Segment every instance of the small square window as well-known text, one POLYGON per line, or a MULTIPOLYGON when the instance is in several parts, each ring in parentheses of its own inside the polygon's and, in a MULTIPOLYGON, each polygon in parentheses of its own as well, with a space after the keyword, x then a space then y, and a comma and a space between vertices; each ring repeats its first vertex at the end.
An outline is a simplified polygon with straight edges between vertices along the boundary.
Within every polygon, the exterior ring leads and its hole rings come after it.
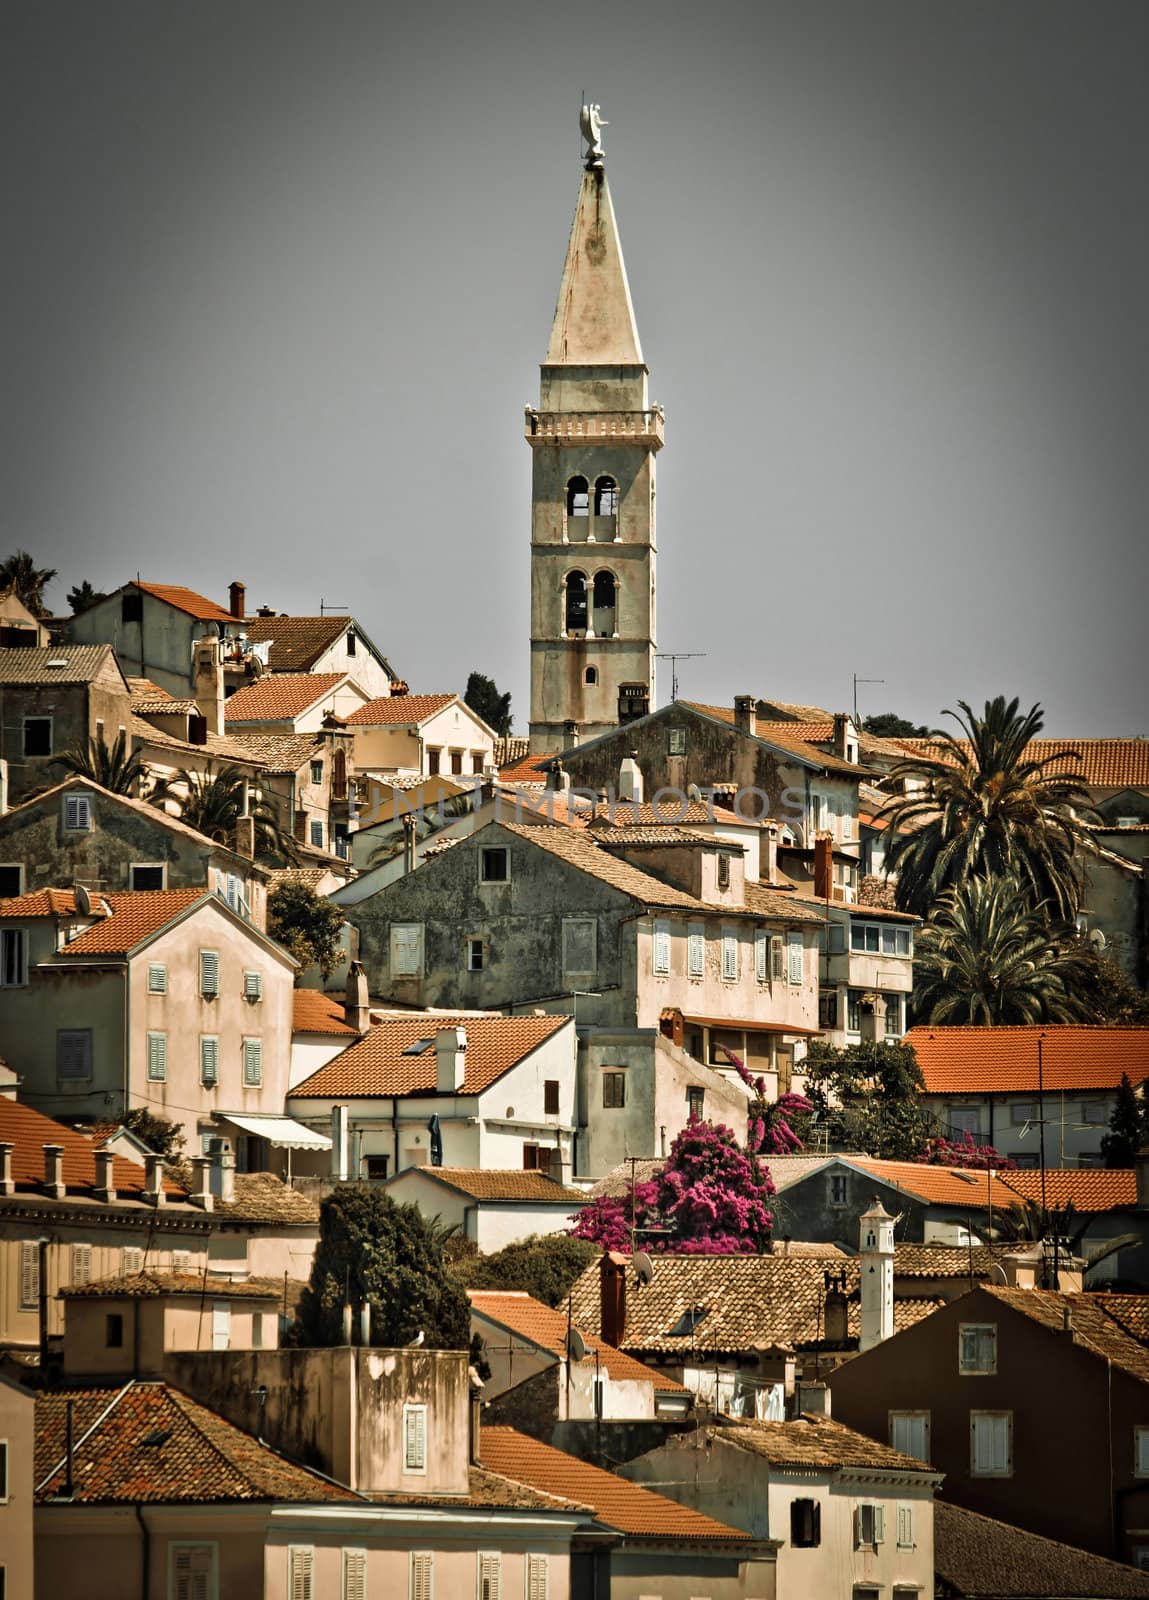
POLYGON ((811 1548, 819 1546, 821 1541, 820 1518, 820 1503, 812 1498, 797 1498, 790 1502, 790 1543, 793 1548, 811 1548))
POLYGON ((64 831, 77 832, 91 832, 92 824, 91 797, 86 795, 66 795, 64 802, 64 831))
POLYGON ((167 994, 167 969, 165 965, 156 963, 148 965, 147 988, 148 992, 154 994, 167 994))
POLYGON ((387 1180, 389 1169, 389 1156, 385 1154, 379 1155, 369 1155, 365 1157, 365 1176, 370 1181, 378 1181, 387 1180))
POLYGON ((668 730, 668 754, 674 756, 683 756, 686 752, 686 729, 673 727, 668 730))
POLYGON ((626 1072, 618 1070, 607 1070, 602 1075, 602 1103, 604 1108, 615 1109, 624 1107, 626 1102, 626 1072))
POLYGON ((964 1375, 991 1375, 997 1372, 997 1329, 995 1324, 961 1323, 959 1329, 959 1372, 964 1375))
POLYGON ((509 851, 503 847, 488 847, 481 850, 480 867, 480 880, 484 883, 501 883, 509 880, 509 851))
POLYGON ((159 891, 165 889, 166 867, 162 864, 133 864, 130 869, 131 890, 138 892, 148 892, 159 891))
POLYGON ((23 753, 25 757, 43 757, 52 755, 52 719, 48 717, 25 717, 23 725, 23 753))
POLYGON ((0 899, 19 897, 23 892, 23 865, 16 863, 0 864, 0 899))

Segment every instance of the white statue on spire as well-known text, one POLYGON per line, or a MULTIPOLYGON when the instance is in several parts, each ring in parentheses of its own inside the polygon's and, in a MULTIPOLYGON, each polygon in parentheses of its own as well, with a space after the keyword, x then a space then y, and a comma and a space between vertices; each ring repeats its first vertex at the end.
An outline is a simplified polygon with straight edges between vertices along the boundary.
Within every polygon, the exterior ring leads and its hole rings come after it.
POLYGON ((581 107, 580 126, 582 136, 587 143, 586 164, 587 168, 602 168, 604 161, 604 152, 600 136, 601 128, 610 125, 600 117, 601 107, 597 104, 585 105, 581 107))

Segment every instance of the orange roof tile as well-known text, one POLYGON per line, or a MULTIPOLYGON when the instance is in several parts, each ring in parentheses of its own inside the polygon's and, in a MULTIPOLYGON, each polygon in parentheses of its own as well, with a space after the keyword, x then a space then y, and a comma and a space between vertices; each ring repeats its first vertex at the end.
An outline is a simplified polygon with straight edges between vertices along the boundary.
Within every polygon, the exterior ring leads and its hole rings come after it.
POLYGON ((516 759, 499 768, 499 781, 508 784, 520 784, 543 785, 545 781, 545 774, 542 768, 544 764, 554 759, 554 755, 543 755, 516 759))
POLYGON ((949 1205, 969 1209, 1004 1208, 1017 1203, 1017 1197, 996 1173, 947 1167, 931 1164, 851 1157, 848 1164, 927 1203, 949 1205))
MULTIPOLYGON (((1042 762, 1061 756, 1054 766, 1080 776, 1081 781, 1090 788, 1149 787, 1149 738, 1043 738, 1031 741, 1025 748, 1021 760, 1042 762)), ((899 739, 909 755, 945 759, 945 749, 934 738, 899 739)), ((970 747, 963 741, 959 741, 967 752, 970 747)))
POLYGON ((20 896, 0 899, 0 918, 35 918, 53 916, 75 915, 74 891, 48 888, 32 891, 20 896))
MULTIPOLYGON (((810 765, 852 775, 860 775, 861 769, 856 765, 847 763, 836 755, 822 750, 803 739, 792 730, 799 725, 789 722, 759 723, 754 736, 794 756, 810 765)), ((681 701, 684 707, 733 726, 735 719, 733 708, 681 701)))
POLYGON ((478 1094, 571 1021, 568 1016, 519 1017, 411 1014, 387 1017, 349 1047, 291 1090, 291 1097, 384 1097, 436 1093, 436 1057, 434 1042, 438 1030, 459 1027, 466 1031, 467 1040, 463 1094, 478 1094), (416 1054, 407 1053, 422 1040, 425 1046, 416 1054))
MULTIPOLYGON (((497 1323, 506 1330, 560 1358, 567 1354, 567 1311, 553 1309, 523 1291, 493 1291, 471 1289, 468 1295, 473 1311, 497 1323)), ((610 1376, 620 1381, 648 1381, 660 1392, 686 1393, 684 1386, 655 1369, 645 1365, 600 1340, 597 1360, 610 1376)), ((592 1364, 596 1358, 593 1352, 583 1359, 592 1364)))
POLYGON ((387 696, 374 699, 359 708, 346 719, 349 726, 390 726, 420 723, 459 699, 458 695, 451 693, 417 695, 387 696))
POLYGON ((579 1207, 587 1203, 588 1195, 583 1191, 562 1185, 539 1171, 514 1169, 485 1171, 480 1169, 437 1167, 423 1165, 405 1169, 388 1181, 392 1184, 417 1173, 477 1200, 516 1202, 524 1201, 550 1203, 579 1207))
POLYGON ((238 620, 225 608, 192 590, 183 586, 137 581, 129 587, 134 587, 199 620, 234 623, 238 620))
POLYGON ((346 1023, 344 1005, 332 997, 313 990, 300 988, 293 991, 293 1032, 357 1036, 356 1031, 346 1023))
POLYGON ((1105 1309, 1105 1296, 1072 1292, 1011 1288, 985 1284, 979 1291, 1043 1326, 1060 1339, 1068 1335, 1074 1345, 1090 1354, 1109 1361, 1139 1381, 1149 1383, 1149 1350, 1105 1309))
POLYGON ((179 914, 198 901, 207 901, 213 898, 203 887, 175 890, 126 892, 104 895, 99 898, 111 906, 112 916, 103 917, 61 949, 57 954, 65 957, 90 955, 124 955, 166 926, 179 914))
POLYGON ((991 1027, 914 1027, 904 1041, 914 1048, 929 1094, 980 1094, 1035 1093, 1038 1086, 1038 1039, 1042 1042, 1042 1077, 1046 1091, 1115 1088, 1124 1072, 1136 1084, 1149 1077, 1149 1027, 1036 1025, 991 1027))
POLYGON ((757 729, 760 737, 769 738, 774 733, 813 744, 828 742, 833 738, 834 726, 832 719, 828 721, 806 721, 757 719, 757 729))
MULTIPOLYGON (((18 1191, 41 1188, 45 1179, 44 1144, 63 1146, 63 1181, 68 1191, 89 1190, 96 1184, 96 1143, 83 1134, 45 1116, 24 1103, 0 1095, 0 1142, 13 1144, 12 1174, 18 1191)), ((112 1181, 118 1195, 136 1197, 147 1187, 144 1166, 115 1154, 113 1160, 112 1181)), ((181 1187, 165 1178, 165 1192, 183 1194, 181 1187)))
POLYGON ((263 677, 239 690, 225 702, 225 719, 226 723, 286 721, 305 711, 345 681, 346 673, 280 673, 263 677))
POLYGON ((597 1521, 626 1534, 669 1540, 741 1543, 751 1538, 745 1531, 727 1526, 688 1507, 575 1458, 508 1427, 489 1426, 482 1429, 481 1454, 484 1465, 505 1476, 545 1492, 576 1499, 592 1507, 597 1521))
MULTIPOLYGON (((1132 1206, 1136 1203, 1136 1172, 1132 1169, 1083 1168, 1079 1169, 1047 1169, 1045 1173, 1045 1195, 1048 1206, 1062 1208, 1071 1202, 1077 1212, 1102 1212, 1119 1207, 1132 1206)), ((1040 1200, 1042 1196, 1042 1176, 1038 1169, 1009 1170, 1001 1176, 1006 1187, 1025 1199, 1040 1200)))

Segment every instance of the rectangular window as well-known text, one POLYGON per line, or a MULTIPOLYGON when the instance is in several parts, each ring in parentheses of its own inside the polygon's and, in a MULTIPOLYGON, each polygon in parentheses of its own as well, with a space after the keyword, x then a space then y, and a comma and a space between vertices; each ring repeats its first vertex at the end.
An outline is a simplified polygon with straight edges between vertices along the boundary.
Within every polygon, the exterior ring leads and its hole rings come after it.
POLYGON ((828 929, 828 939, 827 948, 829 954, 844 954, 846 946, 846 928, 840 923, 831 923, 828 929))
POLYGON ((23 724, 23 753, 25 757, 37 757, 50 756, 52 752, 52 719, 48 717, 25 717, 23 724))
MULTIPOLYGON (((182 1249, 176 1249, 171 1251, 170 1259, 172 1272, 178 1275, 188 1273, 191 1265, 191 1251, 182 1249)), ((209 1138, 215 1135, 208 1135, 209 1138)))
POLYGON ((967 1134, 975 1138, 980 1134, 982 1118, 980 1106, 958 1105, 950 1107, 948 1118, 951 1133, 967 1134))
POLYGON ((819 1026, 824 1029, 837 1029, 838 995, 836 990, 819 992, 819 1026))
POLYGON ((703 1087, 692 1086, 687 1089, 688 1115, 688 1120, 702 1120, 704 1113, 704 1107, 705 1091, 703 1087))
MULTIPOLYGON (((6 1440, 0 1440, 0 1503, 7 1503, 9 1497, 8 1486, 8 1445, 6 1440)), ((0 1585, 0 1600, 3 1600, 4 1589, 0 1585)))
POLYGON ((772 936, 770 941, 771 949, 771 982, 781 982, 785 975, 785 942, 781 936, 772 936))
POLYGON ((309 826, 309 841, 312 847, 322 849, 324 844, 324 825, 322 821, 317 819, 311 819, 309 826))
POLYGON ((25 1240, 20 1242, 20 1310, 37 1310, 39 1304, 40 1282, 40 1251, 38 1242, 34 1240, 25 1240))
POLYGON ((72 1286, 79 1286, 88 1283, 92 1277, 92 1246, 87 1243, 76 1243, 71 1246, 71 1277, 70 1282, 72 1286))
POLYGON ((820 1518, 820 1503, 812 1498, 797 1498, 790 1502, 790 1543, 795 1548, 811 1548, 819 1546, 821 1541, 820 1518))
POLYGON ((390 965, 392 978, 411 977, 423 977, 423 923, 401 924, 392 923, 390 929, 390 965))
POLYGON ((729 888, 731 876, 730 869, 730 856, 725 852, 721 852, 718 856, 716 865, 717 871, 717 888, 722 889, 729 888))
POLYGON ((656 919, 654 923, 653 936, 653 974, 658 975, 668 975, 670 971, 671 937, 669 920, 656 919))
POLYGON ((872 1502, 864 1502, 855 1507, 855 1547, 875 1547, 884 1542, 885 1535, 884 1522, 884 1505, 872 1502))
POLYGON ((668 730, 668 754, 674 756, 681 756, 686 754, 686 729, 673 727, 668 730))
POLYGON ((527 1554, 527 1565, 526 1600, 549 1600, 549 1557, 541 1554, 527 1554))
POLYGON ((441 752, 439 748, 430 747, 427 752, 428 775, 434 776, 440 774, 440 764, 441 752))
POLYGON ((961 1323, 959 1329, 959 1372, 964 1375, 993 1375, 997 1369, 996 1360, 997 1350, 996 1343, 997 1329, 995 1324, 961 1323))
POLYGON ((911 1504, 900 1502, 897 1506, 897 1545, 900 1550, 914 1549, 913 1524, 913 1508, 911 1504))
POLYGON ((1134 1428, 1134 1474, 1139 1477, 1149 1477, 1149 1427, 1139 1426, 1134 1428))
POLYGON ((473 776, 482 776, 485 765, 485 756, 483 752, 477 751, 472 753, 471 760, 471 771, 473 776))
POLYGON ((1028 1101, 1013 1101, 1010 1105, 1010 1123, 1015 1126, 1038 1122, 1038 1110, 1036 1102, 1028 1101))
POLYGON ((450 755, 450 769, 452 775, 462 775, 463 771, 464 753, 460 750, 451 750, 450 755))
POLYGON ((544 1080, 544 1115, 551 1116, 558 1116, 560 1104, 560 1085, 558 1080, 544 1080))
POLYGON ((314 1548, 310 1546, 288 1546, 288 1600, 315 1600, 314 1587, 314 1548))
POLYGON ((737 980, 739 973, 738 948, 738 939, 736 930, 724 928, 722 932, 722 976, 725 981, 732 981, 737 980))
POLYGON ((66 795, 64 803, 64 830, 72 832, 91 831, 92 823, 91 798, 85 795, 66 795))
POLYGON ((885 1030, 886 1037, 901 1037, 901 1000, 899 995, 888 994, 884 997, 886 1001, 885 1030))
POLYGON ((481 938, 471 938, 466 941, 466 966, 468 971, 478 971, 483 969, 484 963, 484 946, 481 938))
POLYGON ((146 1049, 147 1055, 147 1077, 149 1081, 161 1082, 166 1080, 166 1058, 167 1038, 165 1032, 148 1032, 146 1049))
POLYGON ((505 847, 482 848, 480 855, 480 882, 485 883, 502 883, 509 880, 509 852, 505 847))
POLYGON ((367 1550, 360 1548, 343 1548, 342 1556, 341 1600, 366 1600, 367 1550))
POLYGON ((56 1054, 57 1078, 60 1083, 89 1080, 92 1075, 92 1029, 63 1029, 56 1032, 56 1054))
POLYGON ((223 1351, 230 1349, 231 1327, 231 1309, 230 1302, 226 1300, 217 1300, 212 1302, 212 1350, 223 1351))
POLYGON ((860 1033, 861 1027, 861 1007, 862 991, 855 989, 849 989, 847 997, 847 1008, 846 1031, 850 1033, 860 1033))
POLYGON ((1097 1125, 1107 1123, 1109 1119, 1108 1107, 1104 1101, 1094 1100, 1096 1101, 1082 1101, 1080 1108, 1080 1119, 1083 1124, 1097 1125))
POLYGON ((552 1162, 556 1162, 557 1152, 553 1147, 540 1145, 534 1142, 525 1142, 523 1146, 523 1170, 540 1172, 547 1177, 551 1177, 552 1162))
POLYGON ((258 1038, 243 1038, 243 1087, 258 1088, 262 1086, 262 1041, 258 1038))
POLYGON ((368 1181, 383 1181, 388 1177, 389 1167, 389 1155, 369 1155, 364 1158, 365 1166, 365 1175, 368 1181))
POLYGON ((166 866, 161 863, 141 863, 130 865, 130 889, 136 892, 151 892, 164 890, 166 886, 166 866))
MULTIPOLYGON (((169 1600, 218 1600, 217 1546, 212 1543, 193 1543, 173 1542, 168 1544, 169 1558, 169 1600)), ((291 1600, 297 1600, 293 1590, 291 1600)))
POLYGON ((0 931, 0 986, 11 987, 23 986, 27 983, 26 962, 26 941, 25 930, 17 928, 6 928, 0 931))
POLYGON ((23 865, 19 863, 0 864, 0 899, 19 897, 23 892, 23 865))
POLYGON ((167 994, 167 970, 164 964, 149 964, 147 971, 147 989, 150 994, 167 994))
POLYGON ((834 1207, 845 1207, 848 1202, 848 1179, 845 1173, 831 1173, 829 1177, 829 1204, 834 1207))
POLYGON ((219 995, 220 962, 219 953, 202 949, 199 953, 200 975, 200 992, 203 998, 215 998, 219 995))
POLYGON ((889 1416, 889 1432, 891 1447, 928 1464, 929 1458, 930 1411, 912 1411, 906 1412, 890 1411, 889 1416))
POLYGON ((346 637, 346 654, 350 657, 354 657, 357 652, 357 635, 353 630, 349 630, 346 637))
POLYGON ((433 1589, 433 1553, 412 1551, 410 1557, 409 1600, 434 1600, 433 1589))
POLYGON ((246 1000, 253 1003, 258 1002, 262 999, 263 994, 262 973, 258 971, 244 971, 244 996, 246 1000))
POLYGON ((210 1088, 218 1085, 219 1063, 219 1041, 217 1036, 200 1036, 200 1073, 202 1086, 210 1088))
POLYGON ((312 760, 310 764, 310 782, 314 785, 322 785, 324 772, 322 759, 312 760))
POLYGON ((478 1600, 501 1600, 501 1554, 494 1552, 480 1552, 478 1558, 479 1569, 478 1578, 478 1600))
POLYGON ((616 1109, 624 1107, 626 1102, 626 1072, 617 1070, 607 1070, 602 1075, 602 1103, 604 1108, 616 1109))
POLYGON ((792 985, 801 985, 803 981, 803 943, 801 931, 790 930, 787 935, 788 967, 788 982, 792 985))
POLYGON ((690 924, 688 930, 688 975, 693 978, 700 978, 704 976, 705 968, 705 953, 706 937, 704 924, 690 924))
POLYGON ((971 1475, 981 1477, 1008 1477, 1012 1475, 1011 1445, 1012 1425, 1012 1412, 970 1411, 971 1466, 971 1475))
POLYGON ((411 1473, 426 1473, 426 1446, 427 1406, 420 1404, 406 1404, 403 1413, 404 1461, 404 1471, 411 1473))
POLYGON ((105 1317, 105 1347, 109 1349, 118 1349, 123 1347, 123 1315, 119 1313, 107 1313, 105 1317))
POLYGON ((574 975, 593 978, 597 971, 597 919, 585 917, 564 917, 562 924, 562 968, 564 975, 574 975))

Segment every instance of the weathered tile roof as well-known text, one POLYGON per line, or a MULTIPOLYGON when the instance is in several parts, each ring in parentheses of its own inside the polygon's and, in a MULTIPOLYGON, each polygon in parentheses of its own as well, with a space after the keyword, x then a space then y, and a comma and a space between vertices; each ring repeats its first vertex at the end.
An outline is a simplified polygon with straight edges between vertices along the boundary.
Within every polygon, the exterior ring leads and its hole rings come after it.
POLYGON ((965 1209, 1002 1209, 1016 1203, 1016 1193, 1010 1190, 997 1173, 954 1168, 931 1164, 850 1157, 850 1165, 926 1203, 956 1206, 965 1209))
POLYGON ((316 756, 320 749, 314 734, 275 734, 237 731, 232 736, 232 741, 264 765, 268 772, 274 774, 287 774, 294 773, 316 756))
POLYGON ((1021 1289, 984 1285, 983 1292, 1062 1338, 1071 1337, 1074 1345, 1099 1358, 1108 1360, 1132 1378, 1149 1384, 1149 1349, 1127 1331, 1124 1325, 1108 1314, 1104 1306, 1104 1296, 1045 1290, 1021 1289))
POLYGON ((0 918, 13 918, 24 919, 54 916, 66 916, 75 914, 74 890, 45 888, 31 891, 19 896, 0 899, 0 918))
POLYGON ((504 1171, 424 1166, 405 1169, 388 1181, 393 1184, 414 1172, 476 1200, 494 1202, 526 1202, 552 1204, 577 1208, 586 1203, 587 1195, 583 1191, 562 1185, 538 1171, 513 1169, 504 1171))
POLYGON ((107 644, 91 644, 23 648, 13 647, 0 649, 0 683, 8 686, 49 684, 73 687, 90 683, 101 674, 109 664, 118 672, 112 647, 107 644))
POLYGON ((469 1492, 465 1497, 454 1494, 420 1494, 385 1492, 373 1494, 369 1497, 374 1504, 386 1506, 430 1506, 452 1508, 503 1510, 535 1510, 592 1515, 592 1507, 578 1503, 569 1497, 546 1493, 481 1467, 471 1466, 469 1470, 469 1492))
MULTIPOLYGON (((1076 1211, 1084 1213, 1103 1212, 1117 1207, 1134 1206, 1137 1197, 1136 1174, 1135 1169, 1107 1169, 1101 1168, 1055 1169, 1047 1168, 1045 1174, 1046 1203, 1052 1207, 1060 1208, 1072 1203, 1076 1211)), ((1035 1168, 1003 1172, 1002 1182, 1021 1199, 1041 1200, 1042 1191, 1041 1172, 1035 1168)))
POLYGON ((212 1216, 230 1221, 290 1225, 318 1226, 319 1208, 316 1202, 269 1172, 250 1174, 236 1174, 234 1180, 234 1200, 227 1202, 216 1199, 212 1216))
MULTIPOLYGON (((759 725, 755 735, 759 740, 797 758, 807 765, 846 776, 860 777, 865 769, 846 762, 834 754, 822 750, 790 732, 792 724, 775 722, 759 725)), ((686 708, 734 727, 735 717, 733 708, 688 702, 681 702, 686 708)))
POLYGON ((934 1505, 934 1565, 938 1596, 945 1600, 1075 1600, 1141 1600, 1149 1595, 1149 1574, 1127 1565, 1041 1536, 940 1499, 934 1505))
POLYGON ((584 833, 561 827, 542 827, 503 822, 499 826, 617 889, 639 903, 653 907, 715 912, 707 903, 644 872, 599 846, 584 833))
MULTIPOLYGON (((550 1308, 524 1291, 497 1291, 468 1289, 468 1297, 473 1311, 489 1319, 508 1331, 561 1359, 566 1358, 568 1325, 566 1311, 550 1308)), ((599 1340, 597 1354, 599 1365, 613 1378, 620 1381, 644 1381, 652 1383, 656 1392, 686 1394, 684 1386, 655 1369, 646 1366, 604 1342, 599 1340)), ((583 1365, 594 1365, 596 1357, 592 1352, 584 1358, 583 1365)))
POLYGON ((991 1027, 914 1027, 904 1040, 914 1048, 929 1094, 966 1094, 1019 1093, 1036 1094, 1038 1086, 1038 1040, 1042 1045, 1042 1074, 1045 1091, 1117 1088, 1124 1072, 1136 1085, 1149 1076, 1149 1027, 1036 1025, 991 1027))
MULTIPOLYGON (((821 924, 824 919, 821 913, 809 905, 802 904, 798 898, 787 893, 778 891, 760 883, 748 882, 744 886, 745 909, 756 915, 777 920, 782 920, 790 924, 821 924)), ((715 911, 721 912, 724 907, 714 907, 715 911)))
POLYGON ((361 1497, 290 1461, 164 1382, 133 1381, 120 1390, 97 1389, 59 1390, 39 1394, 36 1399, 36 1502, 45 1504, 64 1491, 65 1433, 68 1403, 73 1405, 75 1444, 71 1503, 84 1504, 361 1501, 361 1497))
POLYGON ((230 611, 192 590, 183 586, 137 581, 125 587, 134 587, 199 620, 224 622, 234 624, 239 621, 230 611))
POLYGON ((986 1278, 1001 1257, 1028 1248, 1024 1243, 968 1247, 955 1245, 896 1243, 894 1265, 895 1280, 915 1277, 928 1278, 986 1278))
POLYGON ((315 1033, 358 1037, 357 1031, 346 1022, 344 1005, 334 998, 314 990, 298 988, 293 991, 293 1033, 315 1033))
POLYGON ((202 767, 210 758, 225 762, 240 762, 259 769, 261 765, 243 745, 229 736, 207 732, 202 743, 193 743, 156 727, 133 709, 128 717, 128 730, 132 737, 132 748, 138 750, 143 746, 185 757, 179 764, 192 769, 202 767))
POLYGON ((82 1285, 64 1287, 58 1292, 61 1298, 125 1298, 137 1299, 188 1296, 200 1297, 281 1300, 283 1295, 283 1280, 251 1279, 240 1280, 228 1277, 142 1271, 134 1274, 121 1274, 90 1281, 82 1285))
POLYGON ((930 1470, 921 1460, 878 1442, 824 1415, 805 1414, 791 1421, 751 1421, 714 1426, 706 1430, 707 1435, 767 1460, 776 1467, 873 1468, 881 1471, 930 1475, 930 1470))
POLYGON ((194 698, 175 698, 168 691, 146 678, 128 677, 127 681, 131 697, 131 709, 140 716, 157 715, 194 714, 199 710, 198 704, 194 698))
POLYGON ((1105 1291, 1088 1291, 1089 1298, 1101 1309, 1142 1344, 1149 1345, 1149 1295, 1141 1293, 1117 1293, 1105 1291))
POLYGON ((453 693, 386 696, 371 700, 359 708, 346 719, 349 726, 390 726, 420 723, 460 699, 453 693))
POLYGON ((495 763, 499 768, 524 760, 529 755, 530 739, 526 736, 509 735, 496 737, 493 751, 495 763))
POLYGON ((325 866, 298 867, 271 869, 268 874, 270 892, 280 885, 290 883, 302 883, 318 892, 320 886, 327 877, 329 869, 325 866))
MULTIPOLYGON (((47 1117, 20 1101, 0 1095, 0 1142, 13 1144, 12 1172, 17 1192, 42 1188, 45 1178, 44 1144, 63 1146, 63 1181, 68 1191, 89 1190, 96 1184, 96 1143, 81 1133, 47 1117)), ((113 1160, 113 1182, 118 1196, 137 1198, 147 1186, 144 1166, 116 1154, 113 1160)), ((176 1196, 184 1192, 179 1185, 165 1177, 165 1191, 176 1196)))
POLYGON ((273 672, 307 672, 325 651, 331 647, 348 627, 353 625, 348 616, 293 616, 253 617, 245 619, 244 625, 250 643, 272 642, 267 664, 273 672))
POLYGON ((696 848, 721 849, 741 855, 742 847, 738 844, 716 839, 710 835, 671 824, 650 824, 621 827, 593 825, 593 837, 603 846, 623 846, 631 848, 696 848))
POLYGON ((436 1093, 436 1067, 435 1036, 440 1029, 462 1027, 467 1034, 463 1095, 478 1094, 571 1021, 566 1015, 519 1017, 448 1015, 413 1013, 386 1017, 352 1045, 290 1091, 290 1098, 325 1097, 369 1097, 436 1093), (415 1055, 407 1052, 424 1040, 424 1048, 415 1055))
POLYGON ((285 721, 304 712, 345 681, 346 673, 276 673, 261 678, 243 687, 227 700, 224 707, 226 723, 285 721))
POLYGON ((57 951, 57 957, 87 956, 96 954, 123 955, 164 928, 177 916, 198 901, 208 902, 214 898, 205 887, 150 891, 132 891, 102 895, 98 899, 111 907, 112 915, 101 919, 57 951))
POLYGON ((828 742, 833 738, 834 728, 833 720, 812 719, 808 720, 775 720, 758 718, 756 725, 759 736, 768 739, 776 733, 813 744, 828 742))
MULTIPOLYGON (((1096 738, 1036 739, 1026 746, 1020 759, 1025 762, 1043 762, 1053 760, 1054 768, 1076 774, 1088 788, 1149 787, 1149 738, 1096 738)), ((909 755, 941 760, 947 758, 948 750, 933 739, 899 739, 909 755)), ((963 741, 959 741, 968 754, 970 747, 963 741)))
POLYGON ((499 767, 499 781, 503 784, 542 788, 545 784, 544 766, 555 758, 553 754, 543 756, 520 756, 510 759, 499 767))
POLYGON ((690 1508, 566 1454, 510 1428, 486 1426, 482 1429, 481 1448, 483 1464, 506 1476, 551 1494, 574 1498, 592 1507, 596 1519, 606 1526, 632 1536, 697 1543, 701 1541, 729 1544, 748 1541, 750 1536, 742 1530, 731 1528, 690 1508))

